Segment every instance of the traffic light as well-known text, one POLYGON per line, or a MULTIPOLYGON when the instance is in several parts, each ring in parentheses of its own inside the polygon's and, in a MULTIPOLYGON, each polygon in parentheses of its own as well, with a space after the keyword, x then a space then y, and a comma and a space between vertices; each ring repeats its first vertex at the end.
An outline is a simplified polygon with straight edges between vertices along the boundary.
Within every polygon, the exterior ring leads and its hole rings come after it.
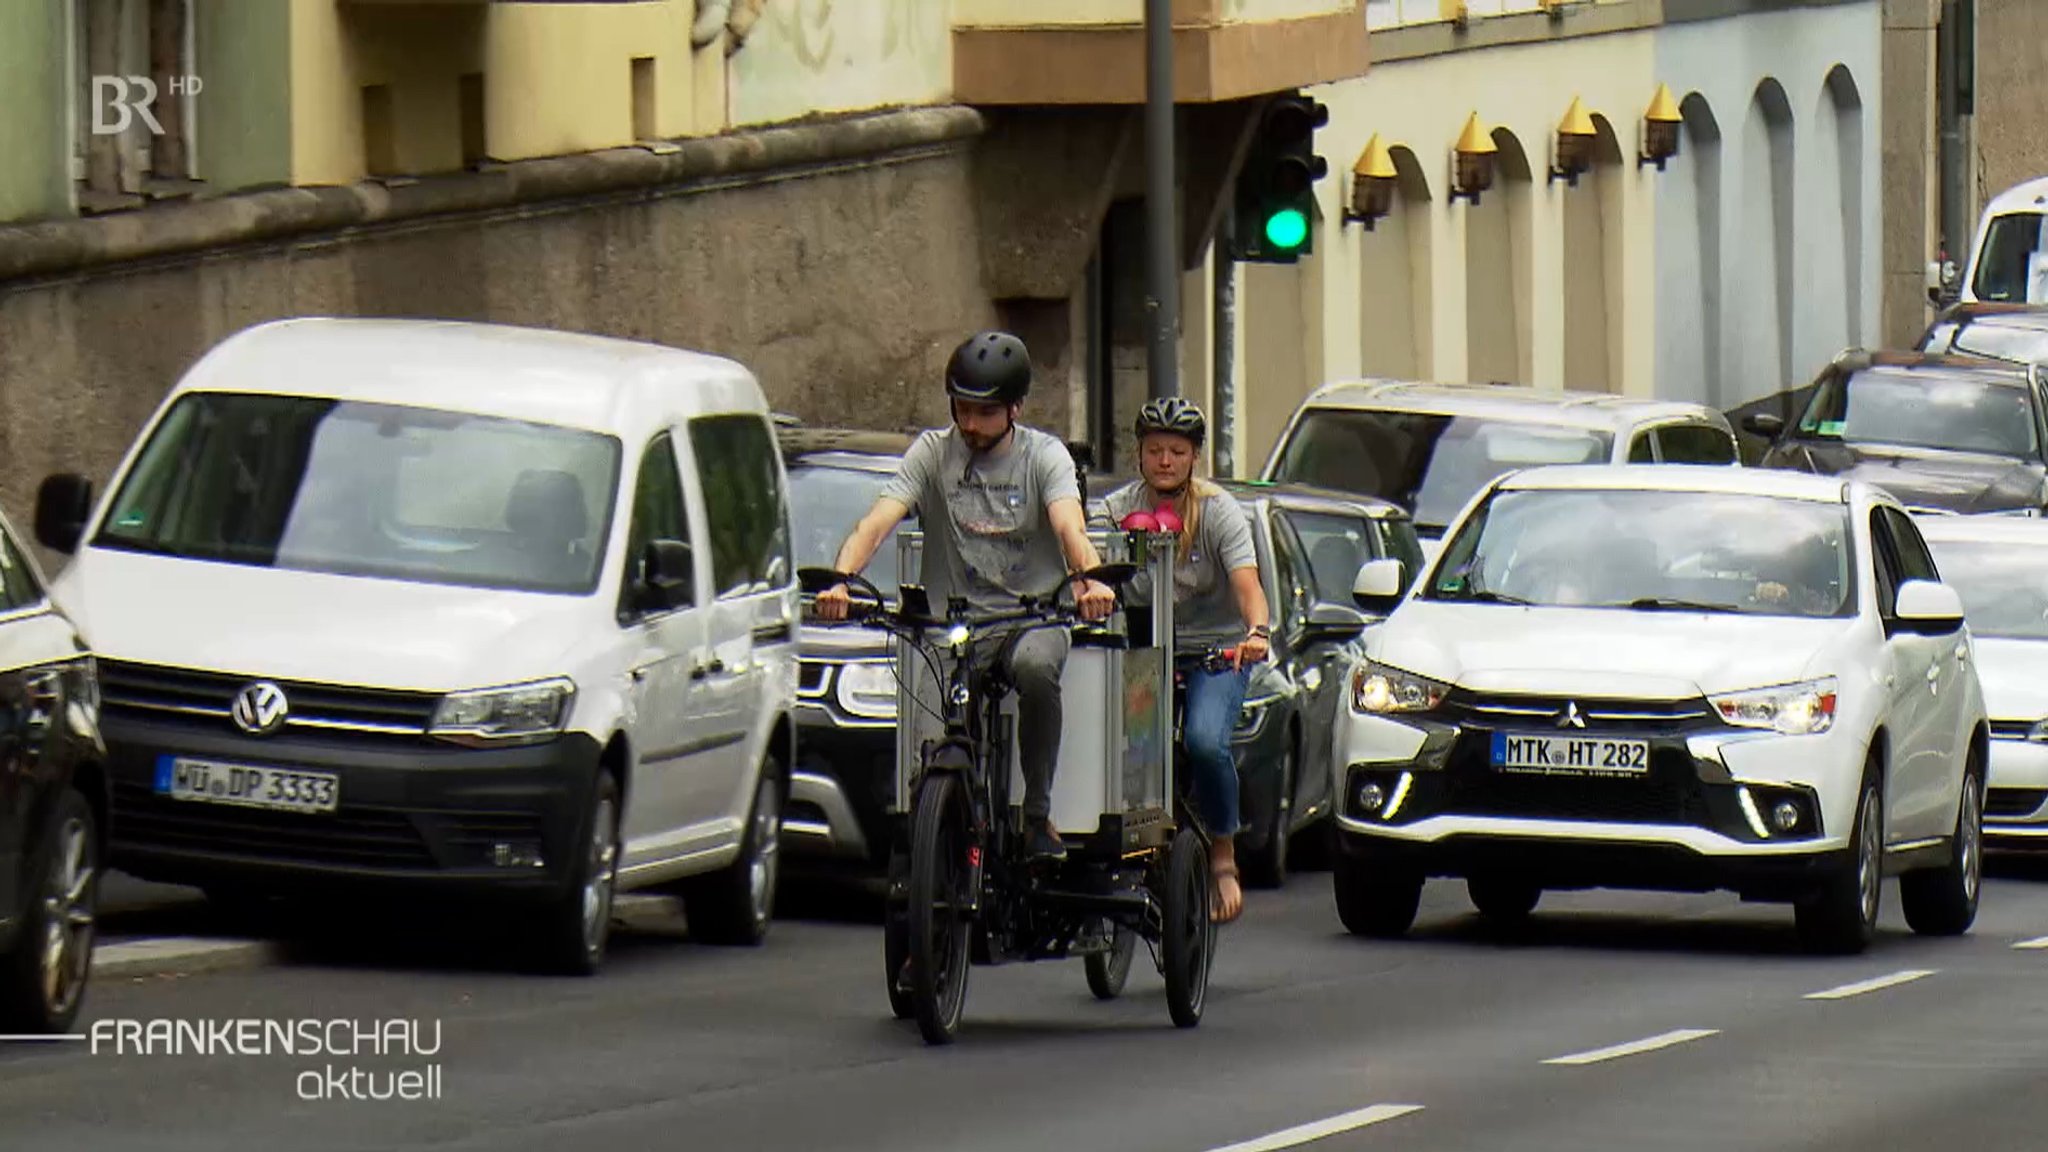
POLYGON ((1328 163, 1314 151, 1314 131, 1328 122, 1327 106, 1298 94, 1275 97, 1262 115, 1236 185, 1236 216, 1233 249, 1237 259, 1256 262, 1293 263, 1303 254, 1312 253, 1315 215, 1314 182, 1327 175, 1328 163))

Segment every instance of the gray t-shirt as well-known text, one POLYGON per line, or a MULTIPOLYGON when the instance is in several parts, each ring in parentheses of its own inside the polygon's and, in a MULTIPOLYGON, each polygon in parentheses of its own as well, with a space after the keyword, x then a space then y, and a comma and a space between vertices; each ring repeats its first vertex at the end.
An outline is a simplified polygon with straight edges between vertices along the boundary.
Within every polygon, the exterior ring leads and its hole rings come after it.
MULTIPOLYGON (((1177 647, 1184 650, 1234 642, 1244 636, 1246 628, 1230 584, 1229 573, 1240 568, 1257 568, 1257 554, 1249 516, 1236 498, 1220 490, 1204 499, 1190 555, 1175 563, 1175 628, 1177 647)), ((1104 506, 1115 523, 1134 511, 1152 511, 1158 504, 1148 485, 1138 480, 1104 497, 1104 506)), ((1149 574, 1142 574, 1128 585, 1126 600, 1135 605, 1150 604, 1149 574)))
POLYGON ((948 596, 958 594, 983 611, 1015 608, 1021 595, 1041 595, 1056 591, 1069 568, 1049 519, 1048 506, 1063 498, 1079 500, 1079 486, 1072 455, 1058 437, 1019 425, 1011 438, 984 456, 975 457, 954 428, 926 431, 913 443, 883 494, 916 510, 924 530, 921 579, 939 611, 948 596))

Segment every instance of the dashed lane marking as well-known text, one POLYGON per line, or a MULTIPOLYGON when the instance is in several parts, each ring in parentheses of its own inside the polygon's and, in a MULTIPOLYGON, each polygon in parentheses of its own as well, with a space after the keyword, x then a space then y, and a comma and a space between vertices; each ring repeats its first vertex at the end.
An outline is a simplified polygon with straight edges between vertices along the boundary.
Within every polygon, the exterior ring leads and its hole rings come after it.
POLYGON ((1717 1029, 1683 1029, 1615 1046, 1544 1060, 1546 1065, 1578 1066, 1608 1061, 1656 1051, 1719 1034, 1717 1029))
POLYGON ((2048 937, 2040 937, 2034 939, 2018 942, 2012 945, 2013 949, 2026 950, 2048 950, 2048 937))
POLYGON ((1275 1152, 1408 1115, 1422 1110, 1423 1106, 1406 1104, 1378 1104, 1298 1126, 1246 1141, 1210 1150, 1210 1152, 1275 1152))
POLYGON ((1805 998, 1809 1000, 1840 1000, 1884 990, 1924 978, 1935 974, 1934 970, 1903 970, 1889 975, 1808 994, 1805 998))

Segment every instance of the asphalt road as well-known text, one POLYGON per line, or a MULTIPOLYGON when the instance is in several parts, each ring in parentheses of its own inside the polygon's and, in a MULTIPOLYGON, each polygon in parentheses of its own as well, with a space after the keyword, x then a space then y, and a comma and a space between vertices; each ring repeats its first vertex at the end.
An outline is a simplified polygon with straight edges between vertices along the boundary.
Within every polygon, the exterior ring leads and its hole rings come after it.
POLYGON ((1283 894, 1251 892, 1246 918, 1225 933, 1205 1022, 1192 1032, 1170 1026, 1159 978, 1141 949, 1123 1000, 1094 1002, 1078 962, 975 970, 961 1042, 931 1050, 886 1011, 878 929, 854 915, 782 919, 758 952, 695 946, 678 919, 657 909, 619 937, 607 973, 588 982, 528 976, 495 961, 495 945, 448 924, 405 926, 379 937, 336 919, 271 967, 98 983, 88 1013, 101 1020, 417 1020, 438 1052, 380 1057, 119 1055, 86 1041, 0 1047, 0 1149, 27 1149, 668 1148, 1184 1152, 1262 1152, 1315 1136, 1310 1149, 1731 1150, 2040 1149, 2048 1135, 2048 865, 1996 866, 1975 932, 1960 940, 1923 940, 1906 931, 1889 884, 1884 935, 1865 957, 1817 960, 1796 952, 1787 909, 1708 897, 1552 893, 1527 927, 1502 931, 1478 923, 1457 884, 1432 885, 1416 933, 1399 943, 1353 940, 1336 923, 1327 874, 1297 875, 1283 894), (300 1100, 301 1072, 335 1095, 324 1066, 388 1073, 439 1065, 436 1100, 300 1100))

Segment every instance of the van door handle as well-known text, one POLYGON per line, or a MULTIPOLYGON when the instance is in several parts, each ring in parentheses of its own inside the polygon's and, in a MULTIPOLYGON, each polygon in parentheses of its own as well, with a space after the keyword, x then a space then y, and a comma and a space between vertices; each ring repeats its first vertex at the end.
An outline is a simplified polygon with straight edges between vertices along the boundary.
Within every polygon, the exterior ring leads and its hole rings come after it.
POLYGON ((691 671, 691 680, 702 680, 725 671, 725 665, 721 659, 715 656, 707 663, 698 665, 691 671))

